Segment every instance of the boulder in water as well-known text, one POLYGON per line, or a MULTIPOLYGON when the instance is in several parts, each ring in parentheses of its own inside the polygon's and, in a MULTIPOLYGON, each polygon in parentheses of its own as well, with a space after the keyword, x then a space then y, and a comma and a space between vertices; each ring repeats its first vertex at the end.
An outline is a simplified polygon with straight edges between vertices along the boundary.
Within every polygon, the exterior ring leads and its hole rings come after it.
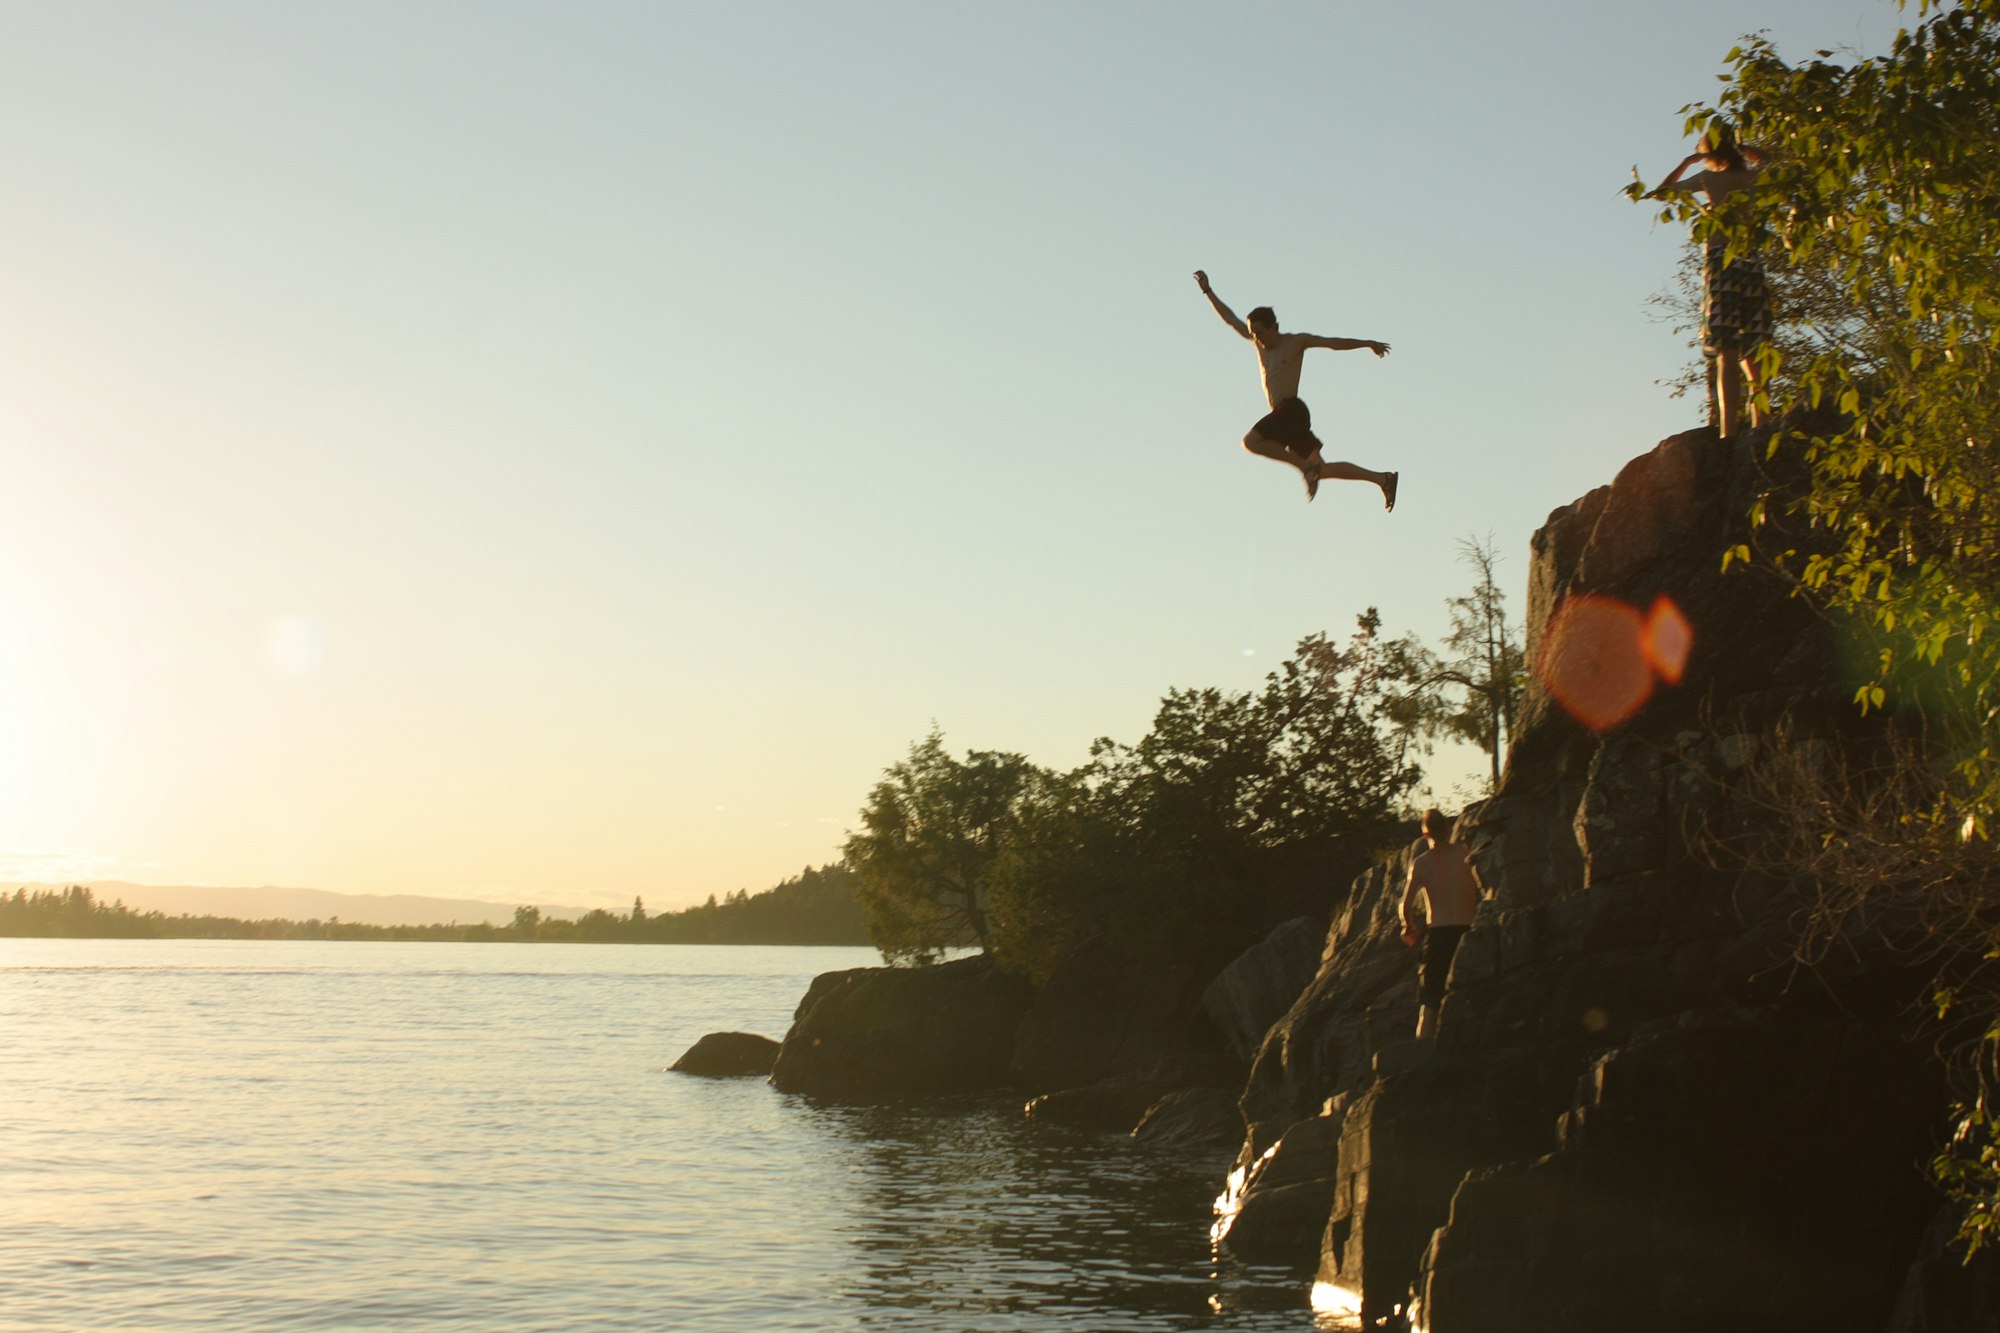
POLYGON ((778 1041, 758 1034, 741 1032, 721 1032, 707 1034, 670 1066, 670 1071, 715 1078, 762 1077, 769 1075, 780 1048, 778 1041))
POLYGON ((1032 997, 1027 984, 1002 972, 984 955, 933 966, 861 968, 816 977, 801 1003, 772 1070, 772 1082, 783 1091, 806 1093, 836 1101, 873 1101, 984 1090, 1007 1086, 1016 1033, 1032 997))

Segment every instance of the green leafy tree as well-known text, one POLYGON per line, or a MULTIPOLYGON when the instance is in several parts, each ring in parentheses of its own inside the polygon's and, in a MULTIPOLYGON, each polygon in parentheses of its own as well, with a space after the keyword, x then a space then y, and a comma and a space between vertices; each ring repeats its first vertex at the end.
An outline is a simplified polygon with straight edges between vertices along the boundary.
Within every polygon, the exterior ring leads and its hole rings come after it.
POLYGON ((1381 822, 1418 781, 1419 715, 1407 701, 1418 650, 1413 640, 1384 640, 1378 613, 1370 607, 1345 645, 1336 645, 1323 633, 1307 637, 1256 694, 1173 689, 1163 698, 1150 732, 1131 748, 1102 744, 1098 762, 1118 771, 1109 775, 1142 826, 1218 869, 1229 870, 1278 845, 1334 835, 1381 822))
POLYGON ((856 877, 856 892, 867 915, 871 940, 891 962, 930 962, 951 946, 989 946, 987 899, 992 868, 1015 824, 1025 788, 1036 770, 1021 755, 973 750, 962 761, 950 755, 936 729, 912 746, 906 759, 885 771, 861 812, 861 827, 845 841, 845 861, 856 877))
POLYGON ((1088 763, 1065 774, 1039 769, 1026 784, 1013 831, 995 864, 990 898, 993 951, 1004 968, 1038 983, 1048 980, 1058 963, 1101 933, 1149 888, 1159 893, 1159 861, 1146 859, 1124 774, 1105 759, 1112 742, 1098 740, 1088 763))
MULTIPOLYGON (((1756 247, 1813 290, 1820 305, 1761 353, 1780 421, 1769 447, 1797 452, 1809 474, 1800 492, 1767 496, 1756 518, 1775 518, 1783 508, 1815 529, 1818 545, 1768 551, 1814 598, 1873 633, 1879 670, 1856 695, 1863 708, 1913 704, 1926 718, 1928 800, 1901 802, 1893 836, 1940 867, 1929 874, 1873 880, 1862 890, 1883 898, 1905 885, 1967 879, 1982 891, 1964 896, 1953 935, 1959 954, 1977 963, 2000 948, 2000 904, 1990 878, 1950 869, 1978 862, 2000 812, 2000 649, 1994 616, 2000 604, 2000 415, 2000 0, 1923 1, 1886 56, 1838 64, 1827 51, 1794 65, 1759 37, 1734 50, 1717 104, 1688 107, 1690 133, 1724 118, 1770 158, 1759 189, 1733 196, 1727 209, 1695 219, 1698 231, 1720 230, 1733 252, 1756 247)), ((1939 1179, 1968 1205, 1967 1235, 1976 1243, 2000 1226, 1999 985, 1952 985, 1950 965, 1940 971, 1939 1010, 1983 1035, 1954 1064, 1969 1071, 1958 1140, 1939 1162, 1939 1179)), ((1690 206, 1675 200, 1665 214, 1691 219, 1690 206)))
MULTIPOLYGON (((1831 550, 1777 553, 1821 599, 1871 621, 1881 633, 1881 675, 1859 691, 1863 704, 1881 705, 1897 682, 1924 678, 1928 702, 1957 719, 1960 815, 1977 832, 2000 800, 2000 761, 1990 743, 2000 661, 1992 624, 2000 582, 2000 517, 1985 500, 1995 491, 2000 359, 2000 0, 1968 0, 1955 6, 1921 5, 1928 20, 1899 34, 1889 55, 1844 66, 1819 56, 1793 67, 1760 37, 1732 51, 1727 86, 1716 107, 1690 107, 1690 131, 1723 117, 1771 156, 1759 190, 1731 197, 1732 209, 1693 218, 1698 229, 1721 228, 1734 248, 1760 247, 1837 295, 1818 340, 1765 348, 1766 367, 1782 390, 1776 409, 1836 407, 1772 441, 1798 446, 1811 467, 1811 483, 1796 505, 1832 542, 1831 550)), ((1692 218, 1691 204, 1675 199, 1665 213, 1692 218)))
POLYGON ((1109 937, 1170 967, 1209 948, 1241 948, 1240 934, 1267 924, 1263 903, 1281 884, 1296 850, 1383 829, 1420 777, 1414 756, 1418 719, 1406 705, 1416 645, 1410 640, 1385 641, 1372 608, 1345 646, 1311 635, 1256 693, 1176 688, 1163 697, 1149 733, 1131 746, 1100 738, 1087 764, 1068 774, 1039 774, 1026 788, 996 875, 993 902, 995 952, 1007 967, 1039 979, 1082 942, 1109 937))

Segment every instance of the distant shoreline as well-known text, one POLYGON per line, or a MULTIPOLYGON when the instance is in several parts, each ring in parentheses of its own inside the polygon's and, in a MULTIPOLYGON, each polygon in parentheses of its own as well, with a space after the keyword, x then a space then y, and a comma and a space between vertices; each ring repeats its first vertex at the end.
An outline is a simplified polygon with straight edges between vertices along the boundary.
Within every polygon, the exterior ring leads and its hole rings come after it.
POLYGON ((523 943, 734 944, 777 946, 868 946, 866 925, 844 865, 809 870, 762 894, 739 892, 686 909, 649 915, 637 897, 628 915, 593 909, 572 918, 546 916, 536 907, 517 907, 508 924, 444 922, 381 925, 341 920, 337 915, 299 919, 135 910, 84 885, 0 892, 0 938, 91 938, 364 940, 416 942, 523 943))
MULTIPOLYGON (((400 933, 425 928, 361 928, 384 933, 348 934, 344 922, 341 934, 270 934, 176 933, 168 931, 157 934, 55 934, 0 931, 0 940, 23 939, 65 939, 82 940, 133 939, 159 943, 193 940, 242 940, 254 942, 359 942, 542 945, 616 945, 772 948, 872 948, 867 941, 688 939, 623 940, 545 939, 524 940, 497 933, 492 938, 472 938, 447 935, 434 936, 400 933)), ((253 927, 268 924, 310 927, 317 923, 244 923, 253 927)))

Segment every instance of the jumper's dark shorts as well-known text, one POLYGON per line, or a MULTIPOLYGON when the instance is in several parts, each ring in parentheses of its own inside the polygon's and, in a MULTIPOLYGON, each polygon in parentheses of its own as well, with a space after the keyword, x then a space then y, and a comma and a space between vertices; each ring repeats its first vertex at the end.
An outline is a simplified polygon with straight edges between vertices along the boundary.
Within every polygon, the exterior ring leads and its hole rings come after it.
POLYGON ((1425 932, 1419 968, 1420 996, 1422 1004, 1433 1006, 1439 1004, 1444 996, 1454 954, 1470 926, 1432 926, 1425 932))
POLYGON ((1258 421, 1252 430, 1300 457, 1308 457, 1320 448, 1320 442, 1312 432, 1309 408, 1297 397, 1289 397, 1280 401, 1272 411, 1258 421))

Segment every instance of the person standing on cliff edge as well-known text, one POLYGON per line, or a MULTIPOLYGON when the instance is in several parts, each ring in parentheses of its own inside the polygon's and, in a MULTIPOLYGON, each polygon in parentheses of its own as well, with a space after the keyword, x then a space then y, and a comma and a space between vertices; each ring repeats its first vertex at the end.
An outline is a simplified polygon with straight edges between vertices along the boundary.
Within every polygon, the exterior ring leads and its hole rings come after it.
MULTIPOLYGON (((1760 425, 1758 351, 1773 335, 1773 317, 1764 263, 1755 249, 1729 258, 1727 238, 1720 231, 1711 231, 1703 252, 1702 352, 1711 364, 1710 377, 1717 427, 1724 439, 1733 436, 1746 423, 1753 428, 1760 425)), ((1698 193, 1705 199, 1707 211, 1714 213, 1731 195, 1754 190, 1766 160, 1758 150, 1738 143, 1730 127, 1718 121, 1699 141, 1698 148, 1642 198, 1660 200, 1678 193, 1698 193), (1699 163, 1704 169, 1690 176, 1688 170, 1699 163)))
POLYGON ((1436 1036, 1440 1008, 1455 951, 1474 919, 1481 893, 1463 843, 1452 841, 1453 823, 1434 807, 1423 813, 1422 830, 1429 847, 1412 860, 1400 909, 1405 944, 1422 947, 1419 968, 1420 1008, 1416 1036, 1427 1039, 1436 1036), (1416 916, 1419 897, 1423 899, 1425 922, 1416 916))
POLYGON ((1219 318, 1256 347, 1269 412, 1242 439, 1244 450, 1297 468, 1303 476, 1308 500, 1314 499, 1321 477, 1372 482, 1381 489, 1387 510, 1395 508, 1399 473, 1371 471, 1347 462, 1326 462, 1322 456, 1322 442, 1312 433, 1310 412, 1298 395, 1304 351, 1313 348, 1340 350, 1370 349, 1378 358, 1388 355, 1389 345, 1376 341, 1280 332, 1272 309, 1263 305, 1251 310, 1245 323, 1212 291, 1205 271, 1195 271, 1194 278, 1219 318))

